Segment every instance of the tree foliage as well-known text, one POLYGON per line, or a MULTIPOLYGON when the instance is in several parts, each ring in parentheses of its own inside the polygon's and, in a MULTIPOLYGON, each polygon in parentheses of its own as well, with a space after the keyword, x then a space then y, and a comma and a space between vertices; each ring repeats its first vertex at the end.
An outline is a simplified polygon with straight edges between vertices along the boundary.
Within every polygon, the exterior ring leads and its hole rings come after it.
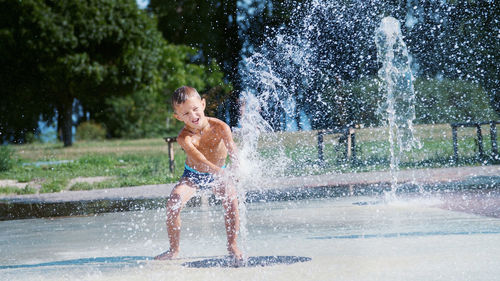
POLYGON ((408 43, 409 51, 414 57, 417 74, 430 79, 442 77, 459 81, 457 87, 461 87, 464 81, 480 84, 487 93, 486 99, 495 110, 500 114, 500 69, 498 65, 500 61, 500 41, 498 37, 500 27, 498 18, 499 6, 498 1, 436 1, 426 0, 417 5, 402 7, 404 13, 402 17, 406 19, 406 23, 403 27, 406 35, 405 39, 408 43))
POLYGON ((78 140, 103 140, 106 136, 106 129, 101 125, 92 121, 86 121, 79 124, 76 130, 75 137, 78 140))
MULTIPOLYGON (((500 117, 490 105, 488 99, 488 92, 477 83, 462 80, 418 78, 414 81, 416 124, 431 124, 461 122, 496 120, 500 117)), ((371 77, 333 87, 331 92, 327 92, 325 99, 328 103, 334 105, 336 110, 330 111, 327 118, 332 124, 347 125, 380 126, 384 124, 384 119, 379 105, 385 98, 379 90, 379 82, 377 78, 371 77)))
MULTIPOLYGON (((370 79, 379 69, 373 38, 373 30, 384 16, 395 16, 402 24, 402 30, 412 58, 415 77, 422 77, 423 85, 436 84, 443 96, 470 99, 469 95, 454 95, 444 89, 456 92, 465 88, 487 100, 500 113, 500 96, 498 3, 494 1, 382 1, 315 1, 293 0, 286 1, 264 0, 240 1, 203 0, 167 1, 151 0, 147 11, 139 10, 134 0, 98 0, 78 1, 30 0, 18 1, 0 0, 0 140, 19 142, 37 131, 39 120, 58 121, 66 145, 71 144, 71 114, 75 104, 81 106, 86 118, 105 124, 110 137, 140 137, 166 134, 180 125, 169 119, 168 97, 179 85, 190 84, 209 97, 209 114, 215 114, 218 106, 230 98, 231 125, 235 126, 238 116, 237 103, 240 91, 247 87, 259 94, 265 89, 264 79, 250 79, 243 59, 259 52, 262 60, 280 82, 279 89, 293 97, 296 121, 300 128, 300 115, 306 113, 313 128, 325 128, 359 121, 365 124, 377 124, 376 115, 372 110, 376 95, 368 96, 374 85, 370 79), (469 85, 476 85, 481 91, 469 85)), ((285 103, 278 100, 267 101, 272 105, 264 116, 275 129, 285 128, 285 103)), ((431 122, 446 119, 433 115, 422 119, 431 122)), ((460 106, 473 106, 463 101, 460 106)), ((459 113, 465 118, 470 115, 459 113)))
POLYGON ((138 9, 134 0, 45 1, 39 0, 13 1, 3 0, 0 4, 0 64, 2 68, 1 83, 7 86, 0 89, 0 96, 2 100, 2 114, 0 121, 2 129, 2 140, 13 141, 23 138, 26 131, 36 129, 36 123, 41 115, 44 120, 52 121, 57 109, 58 122, 65 146, 72 145, 72 111, 75 100, 79 101, 84 109, 92 115, 101 110, 100 106, 107 97, 129 94, 140 89, 153 82, 157 72, 161 48, 163 41, 156 29, 156 22, 144 12, 138 9), (12 123, 17 119, 23 122, 12 123), (19 104, 20 100, 27 104, 19 104))
POLYGON ((165 44, 160 51, 158 76, 150 87, 126 96, 109 97, 105 101, 104 110, 96 115, 96 120, 106 125, 110 137, 119 138, 132 138, 155 137, 177 134, 182 124, 172 117, 173 110, 170 103, 170 98, 175 89, 182 85, 189 85, 196 88, 207 100, 207 107, 206 114, 215 115, 218 105, 229 96, 231 85, 223 82, 223 74, 214 59, 209 65, 191 62, 191 58, 196 54, 197 50, 193 48, 181 45, 165 44))
POLYGON ((238 6, 238 1, 205 0, 199 1, 195 0, 175 1, 151 0, 147 9, 157 16, 158 20, 158 27, 167 41, 177 44, 183 44, 197 49, 198 53, 193 58, 197 59, 199 63, 210 64, 215 59, 221 66, 222 71, 225 75, 225 80, 233 85, 233 91, 230 96, 231 104, 230 110, 231 114, 231 127, 236 125, 239 111, 237 107, 239 95, 241 88, 239 66, 241 58, 240 54, 242 47, 243 38, 240 36, 240 32, 237 20, 241 10, 238 6))
POLYGON ((498 120, 500 116, 490 105, 487 90, 478 83, 461 80, 441 79, 430 79, 422 78, 416 80, 414 85, 416 94, 416 123, 441 123, 464 122, 474 122, 481 121, 498 120))
MULTIPOLYGON (((409 51, 415 76, 430 79, 443 79, 453 84, 455 80, 459 89, 466 83, 479 84, 488 94, 480 96, 499 112, 500 103, 499 63, 500 48, 498 39, 499 25, 495 16, 498 12, 498 4, 494 1, 381 1, 291 1, 291 6, 295 8, 291 13, 291 20, 276 28, 263 32, 267 38, 255 51, 254 58, 251 62, 247 85, 264 99, 269 96, 268 92, 271 88, 276 94, 265 112, 264 118, 277 130, 285 128, 284 122, 289 122, 285 115, 305 113, 309 118, 312 127, 317 129, 337 126, 358 121, 357 109, 364 103, 363 98, 345 89, 347 85, 359 84, 375 75, 380 67, 374 42, 374 31, 384 16, 392 16, 399 20, 404 38, 409 51), (290 95, 298 110, 292 114, 286 107, 289 103, 280 103, 279 100, 289 99, 290 95)), ((471 106, 466 101, 461 104, 471 106)), ((278 16, 287 15, 285 11, 278 16)))
POLYGON ((12 168, 13 164, 14 164, 14 160, 12 159, 13 153, 9 146, 5 145, 0 145, 0 172, 7 171, 12 168))

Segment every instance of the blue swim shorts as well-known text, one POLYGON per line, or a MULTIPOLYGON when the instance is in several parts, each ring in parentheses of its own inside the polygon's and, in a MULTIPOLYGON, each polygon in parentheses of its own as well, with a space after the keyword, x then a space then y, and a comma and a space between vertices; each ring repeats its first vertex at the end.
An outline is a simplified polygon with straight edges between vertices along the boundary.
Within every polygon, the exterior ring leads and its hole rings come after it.
MULTIPOLYGON (((214 185, 215 178, 213 174, 200 172, 190 167, 186 164, 185 165, 185 169, 183 173, 181 178, 185 178, 202 190, 211 189, 214 185)), ((221 167, 225 169, 225 166, 221 167)))

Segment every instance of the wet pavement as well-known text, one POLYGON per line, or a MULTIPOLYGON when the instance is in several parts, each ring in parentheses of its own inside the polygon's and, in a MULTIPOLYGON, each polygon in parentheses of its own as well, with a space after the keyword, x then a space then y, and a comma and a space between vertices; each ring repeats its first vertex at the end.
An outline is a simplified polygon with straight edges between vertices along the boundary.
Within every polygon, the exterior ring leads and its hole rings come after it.
POLYGON ((247 203, 242 205, 239 243, 247 258, 245 263, 236 263, 226 255, 222 207, 203 193, 182 211, 181 253, 179 258, 171 261, 153 261, 152 257, 168 249, 164 204, 173 185, 148 186, 7 197, 2 198, 3 219, 0 223, 0 280, 272 280, 498 280, 500 271, 500 166, 486 166, 402 171, 398 176, 401 186, 395 195, 388 196, 390 174, 386 172, 312 176, 268 181, 260 187, 250 187, 245 194, 247 203), (36 215, 45 218, 27 218, 36 215), (9 210, 18 210, 12 215, 9 210))
POLYGON ((171 261, 153 261, 152 257, 168 248, 168 240, 165 227, 165 209, 110 213, 88 216, 0 221, 0 280, 304 280, 497 280, 500 275, 500 218, 453 211, 440 207, 447 199, 445 194, 421 197, 403 196, 388 201, 381 196, 355 196, 246 204, 239 242, 247 257, 247 263, 236 267, 226 256, 222 207, 205 204, 186 208, 182 214, 181 252, 179 258, 171 261))

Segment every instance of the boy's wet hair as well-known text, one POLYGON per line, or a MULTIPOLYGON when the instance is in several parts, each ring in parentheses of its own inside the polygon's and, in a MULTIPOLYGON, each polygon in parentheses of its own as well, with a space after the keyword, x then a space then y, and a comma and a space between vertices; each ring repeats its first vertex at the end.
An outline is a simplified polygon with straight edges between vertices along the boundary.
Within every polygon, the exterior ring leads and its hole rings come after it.
POLYGON ((198 96, 201 100, 201 97, 195 88, 187 86, 182 86, 175 90, 172 96, 172 101, 171 99, 172 106, 175 110, 175 106, 183 103, 189 98, 193 96, 198 96))

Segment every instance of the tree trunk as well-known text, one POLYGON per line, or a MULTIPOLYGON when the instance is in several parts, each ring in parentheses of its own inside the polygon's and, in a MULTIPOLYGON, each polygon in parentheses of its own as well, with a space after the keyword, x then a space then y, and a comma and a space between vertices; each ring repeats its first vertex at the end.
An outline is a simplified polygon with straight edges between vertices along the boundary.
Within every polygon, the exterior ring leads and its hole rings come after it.
POLYGON ((239 63, 241 58, 240 53, 242 47, 242 43, 239 37, 237 20, 238 12, 237 1, 228 1, 222 6, 226 22, 226 33, 225 31, 226 38, 225 45, 226 43, 225 54, 225 61, 229 62, 228 68, 224 71, 229 74, 229 80, 232 82, 234 90, 231 92, 229 113, 230 117, 230 127, 236 127, 238 123, 240 111, 239 104, 240 106, 241 78, 239 72, 239 63))
POLYGON ((63 120, 61 112, 63 112, 61 107, 58 107, 57 110, 57 140, 62 142, 63 140, 63 136, 62 138, 63 132, 62 128, 63 126, 63 120))
POLYGON ((297 129, 298 131, 302 131, 303 127, 302 129, 301 114, 301 102, 299 96, 297 95, 295 99, 296 100, 295 104, 295 113, 294 111, 295 116, 294 117, 297 125, 297 129))
POLYGON ((73 100, 70 98, 66 98, 61 104, 60 109, 58 113, 60 117, 60 118, 57 119, 61 122, 58 126, 61 130, 62 140, 64 144, 64 147, 68 147, 72 145, 72 127, 73 123, 72 118, 72 114, 73 100))

